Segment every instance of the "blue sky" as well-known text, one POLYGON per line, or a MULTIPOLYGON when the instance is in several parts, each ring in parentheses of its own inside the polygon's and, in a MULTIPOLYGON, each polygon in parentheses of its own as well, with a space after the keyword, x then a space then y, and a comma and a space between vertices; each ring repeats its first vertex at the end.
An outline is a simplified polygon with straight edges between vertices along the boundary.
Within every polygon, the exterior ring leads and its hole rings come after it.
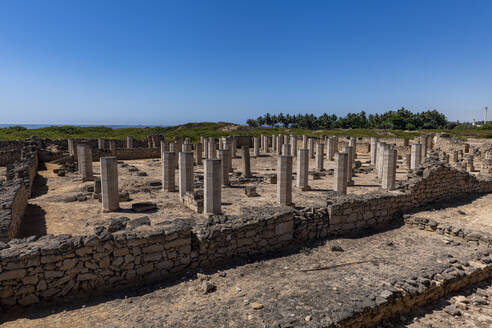
POLYGON ((252 1, 75 1, 48 1, 0 0, 0 123, 107 124, 173 124, 194 121, 226 121, 242 123, 265 113, 334 113, 338 115, 364 110, 369 113, 382 112, 404 106, 414 112, 437 108, 453 120, 482 119, 484 105, 492 105, 492 1, 252 1))

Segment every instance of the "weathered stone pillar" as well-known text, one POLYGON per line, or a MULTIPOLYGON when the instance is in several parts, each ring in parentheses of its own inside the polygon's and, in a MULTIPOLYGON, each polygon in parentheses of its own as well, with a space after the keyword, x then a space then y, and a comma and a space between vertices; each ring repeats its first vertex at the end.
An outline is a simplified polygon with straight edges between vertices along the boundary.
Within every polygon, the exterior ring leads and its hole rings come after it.
POLYGON ((322 143, 318 143, 316 146, 316 169, 322 171, 324 170, 324 144, 322 143))
POLYGON ((370 142, 370 151, 371 165, 376 165, 377 151, 377 145, 378 139, 374 137, 371 137, 370 142))
POLYGON ((291 156, 296 157, 297 155, 297 136, 293 135, 291 135, 290 138, 291 152, 291 156))
MULTIPOLYGON (((193 192, 194 181, 193 178, 193 152, 179 152, 179 193, 180 197, 184 197, 187 192, 193 192)), ((184 147, 188 144, 183 144, 184 147)))
POLYGON ((396 167, 397 151, 389 148, 384 150, 383 158, 384 156, 383 167, 382 184, 382 188, 388 190, 393 189, 395 185, 396 173, 396 167))
POLYGON ((221 214, 221 174, 222 168, 221 161, 217 159, 206 159, 204 163, 204 214, 221 214))
POLYGON ((175 153, 175 158, 174 156, 175 161, 175 165, 174 168, 177 169, 178 167, 178 154, 179 150, 178 150, 176 142, 170 142, 169 145, 169 151, 175 153))
POLYGON ((411 163, 411 155, 412 154, 408 153, 404 155, 404 161, 407 168, 410 169, 411 163))
POLYGON ((195 165, 202 165, 202 143, 198 143, 194 144, 194 159, 195 165))
POLYGON ((282 155, 287 156, 291 156, 291 145, 289 144, 285 144, 285 142, 282 146, 282 155))
POLYGON ((411 147, 411 158, 410 169, 413 170, 414 170, 420 167, 421 163, 421 157, 422 151, 421 149, 422 145, 420 144, 412 144, 411 147))
POLYGON ((333 161, 334 159, 334 155, 336 151, 335 146, 335 141, 334 137, 330 137, 328 138, 327 149, 327 158, 329 161, 333 161))
POLYGON ((229 173, 231 173, 233 172, 232 161, 232 149, 231 151, 232 145, 232 141, 227 141, 225 145, 225 150, 229 150, 229 152, 227 152, 227 159, 228 163, 227 166, 229 170, 229 173))
POLYGON ((308 149, 298 149, 297 160, 297 164, 296 185, 297 187, 304 191, 309 190, 310 190, 308 183, 309 158, 309 153, 308 149))
POLYGON ((78 162, 80 174, 82 178, 82 181, 92 181, 94 177, 93 177, 92 154, 92 150, 88 144, 78 144, 77 147, 78 158, 78 162))
POLYGON ((76 142, 72 139, 67 139, 68 149, 69 155, 74 157, 74 159, 78 159, 77 153, 76 142))
MULTIPOLYGON (((183 141, 183 137, 179 136, 175 136, 174 139, 174 140, 176 144, 176 152, 177 154, 180 150, 181 152, 183 141)), ((177 156, 177 161, 178 159, 178 154, 177 156)))
POLYGON ((315 158, 314 149, 314 139, 312 138, 308 138, 308 146, 309 154, 309 158, 315 158))
POLYGON ((204 157, 205 159, 209 158, 208 153, 208 139, 204 137, 202 142, 204 153, 204 157))
POLYGON ((423 163, 426 157, 427 153, 427 141, 425 136, 421 137, 421 164, 423 163))
POLYGON ((254 138, 253 136, 254 151, 254 155, 255 157, 259 157, 260 155, 260 142, 259 137, 255 136, 254 138))
POLYGON ((405 147, 409 146, 409 139, 403 139, 403 146, 405 147))
POLYGON ((108 212, 117 210, 119 207, 118 175, 117 162, 117 157, 100 157, 101 175, 101 184, 102 206, 103 212, 108 212))
POLYGON ((334 178, 334 190, 339 193, 346 194, 347 192, 347 181, 348 153, 342 152, 336 152, 334 156, 335 163, 334 178))
POLYGON ((276 153, 277 151, 277 136, 275 135, 273 135, 271 136, 272 140, 272 145, 271 147, 272 153, 276 153))
POLYGON ((175 191, 175 164, 176 152, 164 152, 162 155, 162 168, 163 172, 162 179, 162 189, 171 192, 175 191))
POLYGON ((338 136, 333 136, 334 140, 334 148, 335 152, 338 152, 338 136))
POLYGON ((288 135, 283 135, 283 144, 289 144, 290 138, 288 135))
MULTIPOLYGON (((465 158, 465 160, 466 168, 467 172, 473 172, 475 170, 474 167, 474 159, 473 155, 467 154, 465 158)), ((80 152, 80 147, 79 150, 80 152)))
POLYGON ((308 149, 308 137, 305 135, 303 135, 302 138, 302 148, 304 149, 308 149))
POLYGON ((105 140, 101 138, 98 138, 98 149, 102 150, 106 149, 105 142, 105 140))
POLYGON ((161 159, 162 157, 162 156, 164 152, 168 152, 170 147, 168 143, 164 140, 161 140, 160 146, 161 150, 161 159))
POLYGON ((230 150, 226 149, 222 149, 224 150, 219 150, 218 154, 218 158, 221 162, 221 172, 222 176, 221 177, 222 185, 224 186, 228 186, 230 185, 229 178, 229 174, 231 170, 229 166, 230 150))
POLYGON ((211 137, 210 137, 208 141, 208 158, 211 159, 216 159, 216 146, 215 139, 211 137))
POLYGON ((250 160, 249 147, 244 146, 240 149, 242 149, 242 172, 244 177, 249 177, 251 176, 250 165, 250 160))
POLYGON ((192 144, 184 143, 182 145, 181 151, 184 152, 192 152, 193 148, 192 150, 192 144))
POLYGON ((127 136, 126 140, 127 148, 129 149, 134 148, 134 138, 131 136, 127 136))
POLYGON ((278 157, 277 178, 277 200, 279 204, 288 206, 292 204, 292 156, 286 156, 282 155, 278 157))
POLYGON ((218 150, 223 150, 224 148, 224 143, 222 137, 219 137, 218 140, 218 150))
POLYGON ((347 184, 348 186, 352 186, 354 183, 353 179, 352 178, 353 157, 353 147, 348 146, 344 146, 346 147, 343 147, 343 152, 348 154, 347 163, 347 167, 346 171, 347 173, 347 184))
POLYGON ((232 158, 236 158, 237 156, 236 151, 237 153, 237 145, 236 138, 233 136, 230 137, 231 143, 231 156, 232 158))
POLYGON ((108 140, 107 143, 109 146, 109 150, 114 153, 116 149, 116 141, 114 140, 108 140))
POLYGON ((357 158, 356 147, 356 143, 357 145, 356 140, 358 140, 354 137, 350 137, 349 142, 349 146, 352 147, 352 158, 355 159, 357 158))
POLYGON ((387 150, 390 146, 384 142, 380 142, 382 143, 379 143, 379 147, 377 151, 377 176, 378 178, 382 178, 383 168, 384 156, 384 152, 386 148, 387 150))
POLYGON ((277 148, 276 146, 277 152, 277 154, 280 155, 282 154, 282 148, 283 142, 284 140, 282 135, 278 135, 276 139, 277 143, 277 148))

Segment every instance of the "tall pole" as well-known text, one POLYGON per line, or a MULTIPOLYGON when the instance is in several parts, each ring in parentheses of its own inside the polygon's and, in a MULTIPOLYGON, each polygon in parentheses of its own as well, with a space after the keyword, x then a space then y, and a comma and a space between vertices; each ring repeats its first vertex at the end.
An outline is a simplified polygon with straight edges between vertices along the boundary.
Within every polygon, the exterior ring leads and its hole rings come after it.
POLYGON ((485 112, 484 121, 484 125, 487 124, 487 114, 488 108, 489 107, 485 106, 485 112))

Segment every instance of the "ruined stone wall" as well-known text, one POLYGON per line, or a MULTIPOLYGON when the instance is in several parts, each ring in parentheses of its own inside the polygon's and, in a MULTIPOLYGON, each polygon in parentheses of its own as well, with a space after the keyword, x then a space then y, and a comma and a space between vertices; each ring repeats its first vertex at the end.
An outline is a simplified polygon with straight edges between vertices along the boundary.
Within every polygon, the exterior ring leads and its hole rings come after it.
POLYGON ((363 195, 338 195, 330 192, 318 205, 305 208, 278 207, 266 208, 245 208, 240 216, 212 216, 203 223, 197 224, 193 220, 177 219, 170 223, 150 227, 146 230, 130 229, 110 233, 105 229, 98 230, 97 234, 86 236, 45 236, 36 241, 22 240, 0 245, 0 266, 0 306, 24 305, 61 297, 71 293, 81 293, 114 288, 143 281, 157 279, 168 276, 177 276, 186 270, 214 266, 238 256, 249 256, 281 249, 292 243, 338 235, 356 233, 365 228, 386 225, 404 212, 436 200, 453 198, 473 192, 492 192, 492 180, 480 179, 440 163, 426 163, 408 182, 391 192, 376 192, 363 195))
POLYGON ((124 148, 117 148, 113 151, 109 150, 100 150, 96 148, 93 151, 93 161, 99 161, 100 157, 116 156, 118 160, 132 160, 141 159, 156 158, 160 158, 161 154, 160 152, 160 148, 130 148, 132 149, 124 148))
POLYGON ((0 166, 6 166, 10 164, 12 164, 16 161, 20 160, 21 154, 21 153, 20 149, 11 149, 13 150, 8 150, 0 151, 0 166))
POLYGON ((6 242, 14 238, 22 221, 25 210, 27 206, 28 198, 30 197, 32 185, 37 172, 38 163, 37 152, 32 152, 25 150, 23 159, 8 167, 6 176, 7 180, 0 188, 0 242, 6 242))

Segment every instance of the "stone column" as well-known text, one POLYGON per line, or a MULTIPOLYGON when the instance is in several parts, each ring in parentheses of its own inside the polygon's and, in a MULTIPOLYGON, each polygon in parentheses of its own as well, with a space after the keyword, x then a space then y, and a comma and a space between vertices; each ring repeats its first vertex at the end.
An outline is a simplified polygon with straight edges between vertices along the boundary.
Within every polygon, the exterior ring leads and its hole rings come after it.
POLYGON ((334 156, 335 163, 334 178, 334 190, 339 193, 346 194, 347 192, 347 181, 348 153, 341 152, 336 152, 334 156))
POLYGON ((289 144, 285 144, 285 142, 282 146, 282 155, 287 156, 291 156, 291 145, 289 144))
POLYGON ((305 135, 303 135, 302 138, 302 148, 304 149, 308 149, 308 137, 305 135))
POLYGON ((346 168, 347 176, 347 184, 348 186, 352 186, 354 183, 353 179, 352 178, 353 156, 353 147, 349 146, 345 146, 344 148, 343 146, 343 152, 348 154, 347 163, 347 170, 346 168))
POLYGON ((78 159, 78 163, 81 176, 83 181, 92 181, 94 177, 93 178, 92 155, 92 150, 88 144, 78 144, 77 147, 78 159))
POLYGON ((406 167, 409 169, 410 169, 411 163, 411 155, 412 154, 408 153, 404 155, 404 159, 406 167))
POLYGON ((216 159, 216 146, 215 139, 211 137, 208 141, 208 158, 211 159, 216 159))
POLYGON ((219 150, 218 155, 218 157, 221 162, 221 177, 222 185, 224 186, 228 186, 230 185, 229 178, 229 174, 231 170, 229 166, 230 150, 226 149, 222 149, 224 150, 219 150))
POLYGON ((163 172, 162 179, 162 189, 166 191, 173 192, 175 191, 175 164, 176 152, 164 152, 162 155, 162 168, 163 172))
POLYGON ((254 151, 254 155, 255 157, 259 157, 260 155, 260 142, 259 137, 255 136, 254 138, 253 136, 254 151))
POLYGON ((395 185, 396 173, 396 167, 397 151, 389 148, 385 150, 383 155, 384 159, 383 166, 382 184, 382 188, 389 190, 393 189, 395 185))
POLYGON ((101 175, 101 184, 102 206, 103 212, 108 212, 117 210, 119 207, 118 175, 117 162, 117 157, 100 157, 101 175))
POLYGON ((409 139, 403 139, 403 146, 405 147, 409 146, 409 139))
POLYGON ((421 164, 423 163, 426 157, 427 153, 427 143, 426 138, 424 135, 421 139, 421 164))
POLYGON ((272 148, 272 153, 276 153, 277 151, 277 136, 275 135, 273 135, 271 136, 272 140, 272 145, 271 150, 272 148))
POLYGON ((308 183, 309 158, 309 153, 308 149, 298 149, 297 160, 297 162, 296 187, 304 191, 309 190, 310 190, 308 183))
POLYGON ((134 148, 134 140, 132 136, 127 136, 126 141, 128 150, 129 149, 134 148))
POLYGON ((350 137, 349 142, 349 146, 352 147, 352 158, 355 159, 357 158, 356 147, 356 138, 352 137, 350 137))
POLYGON ((109 146, 109 150, 114 153, 116 149, 116 141, 114 140, 108 140, 107 142, 109 146))
POLYGON ((289 144, 290 138, 288 135, 283 135, 283 144, 289 144))
POLYGON ((242 149, 242 172, 244 177, 249 177, 251 176, 250 165, 250 160, 249 147, 243 146, 242 149))
MULTIPOLYGON (((474 159, 473 155, 467 154, 465 158, 465 160, 466 168, 467 172, 473 172, 475 170, 474 167, 474 159)), ((80 147, 79 150, 80 152, 80 147)))
POLYGON ((162 155, 164 152, 168 152, 170 147, 168 143, 164 140, 161 140, 160 146, 161 150, 161 157, 162 159, 162 155))
POLYGON ((208 140, 207 138, 203 138, 202 144, 203 146, 204 153, 204 157, 205 159, 209 158, 208 153, 208 140))
POLYGON ((316 169, 322 171, 324 170, 324 144, 322 143, 318 143, 316 146, 316 169))
POLYGON ((192 144, 184 143, 182 145, 181 151, 184 152, 191 152, 193 151, 192 146, 192 144))
POLYGON ((334 148, 335 152, 338 152, 338 136, 333 136, 334 140, 334 148))
POLYGON ((174 142, 170 142, 169 145, 169 151, 175 153, 175 155, 174 160, 175 158, 175 164, 174 168, 177 169, 178 167, 178 151, 177 144, 174 142))
POLYGON ((105 140, 101 138, 98 138, 98 149, 102 150, 106 149, 105 144, 105 140))
POLYGON ((293 135, 291 135, 290 138, 291 152, 291 156, 296 157, 297 155, 297 136, 293 135))
MULTIPOLYGON (((193 192, 194 181, 193 180, 193 152, 179 152, 179 193, 180 197, 184 197, 187 192, 193 192)), ((187 144, 183 144, 184 147, 187 144)))
POLYGON ((374 137, 371 137, 370 142, 370 151, 371 165, 376 165, 377 151, 377 145, 378 139, 374 137))
POLYGON ((224 148, 224 143, 222 137, 219 137, 218 140, 218 150, 223 150, 224 148))
POLYGON ((194 159, 195 165, 202 165, 202 143, 198 143, 194 144, 194 159))
POLYGON ((377 151, 377 176, 378 178, 382 178, 383 169, 384 155, 384 151, 390 147, 389 144, 382 142, 381 141, 379 149, 377 151))
POLYGON ((337 152, 335 148, 335 142, 334 137, 330 137, 328 138, 327 149, 327 158, 329 161, 333 161, 334 159, 334 154, 337 152))
POLYGON ((231 143, 231 154, 232 158, 236 158, 237 154, 236 153, 237 147, 236 138, 233 136, 230 137, 231 143))
POLYGON ((67 139, 68 149, 69 155, 74 157, 74 159, 78 159, 77 153, 76 142, 75 143, 73 139, 67 139))
POLYGON ((308 146, 309 154, 309 158, 315 158, 314 149, 314 139, 312 138, 308 138, 308 146))
POLYGON ((277 148, 276 146, 277 152, 277 154, 280 155, 282 154, 282 148, 283 142, 284 140, 282 135, 278 135, 276 139, 277 143, 277 148))
MULTIPOLYGON (((174 139, 175 144, 176 142, 176 152, 177 154, 180 150, 181 152, 183 141, 183 137, 179 136, 175 136, 174 139)), ((178 156, 177 159, 178 161, 178 156)))
POLYGON ((225 150, 230 150, 227 153, 227 159, 228 163, 227 167, 229 168, 229 173, 231 173, 233 172, 232 163, 232 149, 231 151, 232 146, 232 142, 227 141, 225 145, 225 150))
POLYGON ((221 214, 221 172, 222 168, 221 161, 217 159, 206 159, 204 163, 204 214, 221 214))
POLYGON ((421 163, 421 157, 422 151, 421 149, 422 145, 420 144, 412 144, 411 147, 411 158, 410 169, 413 170, 414 170, 420 167, 421 163))
POLYGON ((277 178, 277 200, 279 204, 288 206, 292 204, 292 156, 286 156, 282 155, 278 157, 277 178))

